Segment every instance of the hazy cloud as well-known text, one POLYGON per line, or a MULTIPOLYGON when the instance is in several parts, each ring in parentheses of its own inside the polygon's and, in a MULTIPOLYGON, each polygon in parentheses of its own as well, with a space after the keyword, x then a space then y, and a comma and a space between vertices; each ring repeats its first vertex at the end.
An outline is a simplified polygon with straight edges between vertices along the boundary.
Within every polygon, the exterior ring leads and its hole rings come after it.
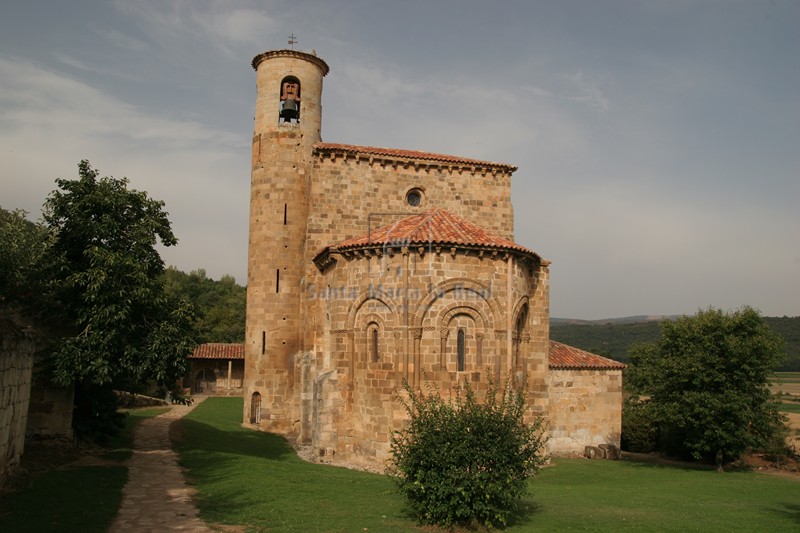
POLYGON ((17 3, 0 22, 0 130, 2 206, 37 211, 57 177, 74 177, 77 161, 87 157, 104 175, 129 176, 133 186, 165 201, 181 245, 164 253, 167 261, 185 270, 204 268, 214 277, 228 272, 245 282, 250 149, 255 91, 250 59, 261 51, 285 47, 288 34, 298 35, 301 49, 316 49, 332 68, 325 80, 322 135, 326 141, 424 150, 517 164, 512 186, 517 241, 551 259, 551 314, 584 318, 638 314, 691 313, 700 307, 754 305, 768 314, 800 314, 800 214, 795 203, 800 196, 800 72, 795 55, 800 48, 800 5, 791 2, 511 3, 460 2, 458 10, 445 2, 338 3, 305 1, 117 0, 111 4, 54 2, 45 18, 38 2, 17 3))

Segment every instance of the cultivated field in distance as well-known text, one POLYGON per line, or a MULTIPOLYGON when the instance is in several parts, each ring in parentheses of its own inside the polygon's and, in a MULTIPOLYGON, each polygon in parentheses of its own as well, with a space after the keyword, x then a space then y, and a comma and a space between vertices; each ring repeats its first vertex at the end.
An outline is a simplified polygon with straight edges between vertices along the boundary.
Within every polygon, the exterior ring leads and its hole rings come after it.
POLYGON ((774 393, 783 393, 781 411, 789 418, 789 425, 794 429, 794 434, 789 436, 789 441, 796 451, 800 452, 800 372, 776 372, 771 379, 771 388, 774 393))
POLYGON ((774 393, 780 392, 789 397, 788 399, 800 402, 800 372, 775 372, 771 380, 771 388, 774 393))

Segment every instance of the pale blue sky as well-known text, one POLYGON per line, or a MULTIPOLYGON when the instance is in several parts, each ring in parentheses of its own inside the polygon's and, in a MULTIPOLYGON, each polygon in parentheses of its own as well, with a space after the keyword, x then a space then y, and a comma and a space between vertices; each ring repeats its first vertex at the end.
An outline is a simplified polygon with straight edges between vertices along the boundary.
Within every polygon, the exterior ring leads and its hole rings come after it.
POLYGON ((322 136, 325 141, 441 152, 517 165, 512 187, 517 241, 551 260, 551 314, 558 317, 597 318, 641 314, 680 314, 711 306, 729 309, 749 304, 769 315, 800 315, 800 2, 790 1, 420 1, 54 1, 20 0, 0 6, 0 207, 27 209, 35 218, 56 177, 75 178, 78 160, 86 158, 104 175, 127 176, 134 187, 164 201, 181 244, 163 253, 167 262, 187 271, 204 267, 213 278, 229 272, 245 284, 250 150, 255 91, 251 57, 265 50, 284 48, 292 31, 301 50, 315 50, 332 68, 324 83, 322 136))

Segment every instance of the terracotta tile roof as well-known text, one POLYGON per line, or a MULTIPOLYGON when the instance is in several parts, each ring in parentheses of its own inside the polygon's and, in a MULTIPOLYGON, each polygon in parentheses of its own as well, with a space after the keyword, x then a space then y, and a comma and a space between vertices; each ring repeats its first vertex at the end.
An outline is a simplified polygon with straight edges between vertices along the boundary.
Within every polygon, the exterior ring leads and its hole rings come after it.
POLYGON ((395 222, 375 229, 366 234, 344 241, 336 246, 337 250, 344 251, 377 246, 396 245, 455 245, 502 250, 513 250, 539 258, 533 251, 485 230, 481 227, 443 209, 436 208, 410 215, 395 222))
POLYGON ((434 163, 461 165, 494 168, 514 172, 518 167, 502 163, 485 161, 457 156, 418 151, 354 145, 331 143, 318 143, 314 145, 314 151, 328 153, 344 153, 350 155, 356 155, 361 154, 396 159, 424 161, 434 163))
POLYGON ((610 370, 620 370, 626 367, 624 364, 559 342, 550 340, 549 357, 549 369, 587 369, 610 370))
POLYGON ((233 343, 209 343, 196 346, 194 352, 188 357, 191 359, 244 359, 244 345, 233 343))

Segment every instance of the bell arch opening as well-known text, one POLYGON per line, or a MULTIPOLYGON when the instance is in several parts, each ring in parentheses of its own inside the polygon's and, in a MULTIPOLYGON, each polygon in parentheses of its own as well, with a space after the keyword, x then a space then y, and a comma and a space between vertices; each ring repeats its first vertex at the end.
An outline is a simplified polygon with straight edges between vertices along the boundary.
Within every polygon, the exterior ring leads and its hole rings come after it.
POLYGON ((300 122, 300 112, 301 90, 300 82, 295 76, 288 76, 283 78, 280 84, 280 99, 279 124, 296 124, 300 122))

